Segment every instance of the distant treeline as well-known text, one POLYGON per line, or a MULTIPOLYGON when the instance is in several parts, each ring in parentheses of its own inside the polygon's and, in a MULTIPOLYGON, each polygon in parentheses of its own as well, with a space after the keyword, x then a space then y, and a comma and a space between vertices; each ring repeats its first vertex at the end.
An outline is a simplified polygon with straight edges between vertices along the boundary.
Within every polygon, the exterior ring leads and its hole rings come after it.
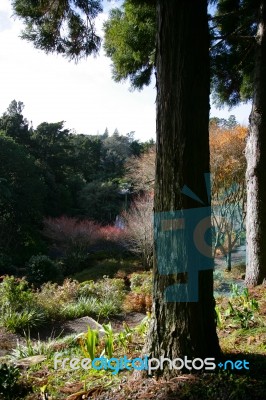
POLYGON ((123 208, 126 202, 130 201, 130 196, 124 196, 128 191, 130 184, 125 177, 125 163, 131 157, 139 157, 144 153, 154 144, 153 140, 143 143, 134 139, 134 131, 122 136, 116 129, 110 136, 107 128, 103 134, 95 135, 76 134, 64 128, 64 122, 49 123, 43 122, 34 130, 23 116, 23 103, 13 100, 7 110, 0 118, 0 264, 7 257, 11 256, 16 264, 23 264, 31 255, 44 251, 44 242, 41 234, 43 218, 48 217, 57 217, 63 215, 80 218, 92 219, 103 224, 112 223, 123 208))

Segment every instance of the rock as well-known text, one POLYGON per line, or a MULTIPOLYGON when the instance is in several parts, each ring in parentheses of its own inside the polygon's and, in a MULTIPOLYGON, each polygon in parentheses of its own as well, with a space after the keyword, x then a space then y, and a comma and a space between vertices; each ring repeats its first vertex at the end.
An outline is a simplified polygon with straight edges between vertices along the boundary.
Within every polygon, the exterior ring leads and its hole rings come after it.
POLYGON ((21 359, 16 361, 15 364, 16 366, 20 367, 24 367, 28 368, 29 367, 40 363, 44 361, 47 357, 43 355, 37 355, 33 356, 21 359))
POLYGON ((26 340, 22 336, 8 332, 5 328, 1 327, 0 328, 0 357, 4 357, 9 354, 12 350, 12 349, 16 348, 18 341, 22 344, 26 344, 26 340))
POLYGON ((100 337, 104 335, 104 330, 101 324, 100 324, 92 318, 87 316, 71 321, 69 321, 63 324, 62 329, 67 332, 74 334, 79 334, 86 333, 89 327, 94 330, 98 330, 99 331, 99 335, 100 337))

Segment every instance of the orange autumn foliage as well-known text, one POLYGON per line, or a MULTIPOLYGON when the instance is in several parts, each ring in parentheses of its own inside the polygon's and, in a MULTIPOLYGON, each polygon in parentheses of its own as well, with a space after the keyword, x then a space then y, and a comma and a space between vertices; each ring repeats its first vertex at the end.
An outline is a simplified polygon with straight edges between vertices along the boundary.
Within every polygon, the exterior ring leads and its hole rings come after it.
POLYGON ((242 184, 245 179, 246 161, 244 152, 245 148, 245 140, 247 133, 247 128, 243 126, 238 125, 231 129, 226 129, 214 127, 210 130, 210 157, 211 171, 213 179, 213 188, 214 192, 219 191, 230 186, 235 183, 242 184))
POLYGON ((231 270, 231 253, 245 229, 246 199, 246 186, 245 181, 246 161, 244 152, 245 150, 245 140, 248 128, 238 125, 233 128, 229 129, 220 128, 216 126, 210 130, 210 159, 212 178, 212 204, 215 208, 212 208, 212 222, 215 232, 214 257, 218 248, 227 259, 227 269, 231 270))

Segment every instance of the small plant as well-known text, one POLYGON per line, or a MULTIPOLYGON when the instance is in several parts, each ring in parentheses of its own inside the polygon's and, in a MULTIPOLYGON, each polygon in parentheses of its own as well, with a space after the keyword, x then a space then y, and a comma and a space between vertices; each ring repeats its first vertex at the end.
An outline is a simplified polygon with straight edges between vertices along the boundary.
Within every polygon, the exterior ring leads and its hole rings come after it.
POLYGON ((144 313, 151 310, 152 302, 151 295, 147 295, 140 293, 130 292, 126 297, 123 306, 124 310, 128 312, 140 312, 144 313))
POLYGON ((103 279, 96 282, 92 281, 87 281, 82 283, 79 292, 80 295, 89 296, 95 296, 100 299, 111 298, 115 300, 120 301, 124 298, 125 293, 125 284, 123 279, 115 278, 112 279, 105 275, 104 274, 103 279))
POLYGON ((100 316, 106 318, 110 317, 110 316, 118 314, 121 310, 120 306, 117 303, 117 302, 112 299, 108 299, 108 298, 101 302, 98 302, 98 306, 96 310, 98 316, 100 316))
POLYGON ((79 282, 69 279, 65 279, 62 285, 59 285, 55 283, 48 282, 42 285, 40 289, 35 293, 35 299, 37 303, 44 311, 48 319, 53 320, 59 320, 65 317, 62 310, 68 305, 72 305, 78 296, 79 282))
POLYGON ((124 350, 125 349, 126 349, 128 342, 128 337, 125 331, 122 331, 118 333, 117 340, 118 344, 122 346, 124 350))
POLYGON ((131 343, 133 338, 134 329, 130 328, 130 326, 125 322, 123 322, 123 326, 125 334, 126 334, 127 340, 127 341, 131 343))
POLYGON ((81 337, 79 340, 80 345, 83 352, 85 356, 90 358, 93 361, 96 356, 96 352, 97 346, 99 342, 99 334, 97 330, 94 330, 89 327, 85 337, 81 337))
POLYGON ((45 322, 46 317, 44 312, 40 306, 36 304, 33 292, 29 289, 27 281, 24 279, 17 279, 13 277, 6 277, 0 285, 0 324, 13 332, 22 332, 41 325, 45 322))
POLYGON ((18 381, 20 373, 18 368, 12 365, 4 364, 0 364, 0 394, 4 396, 4 399, 9 400, 13 400, 15 396, 16 398, 18 387, 18 381))
POLYGON ((32 342, 32 341, 29 336, 27 336, 25 345, 18 342, 16 348, 12 350, 11 357, 15 359, 17 359, 29 357, 37 355, 50 355, 52 352, 52 345, 50 341, 48 342, 44 342, 40 340, 36 342, 32 342))
POLYGON ((116 302, 112 299, 107 298, 105 299, 99 299, 96 297, 88 297, 80 296, 77 300, 72 302, 68 304, 63 308, 61 312, 61 316, 65 319, 73 319, 82 317, 87 316, 102 317, 107 318, 112 315, 119 314, 120 308, 116 302))
POLYGON ((151 313, 149 312, 147 312, 147 314, 140 323, 140 324, 135 327, 135 331, 142 336, 145 336, 147 332, 151 318, 151 313))
POLYGON ((64 307, 61 313, 64 319, 73 319, 82 317, 90 315, 96 315, 99 306, 96 298, 91 297, 87 297, 81 296, 83 297, 79 297, 79 299, 68 304, 64 307))
POLYGON ((25 331, 29 331, 30 329, 38 327, 44 324, 46 320, 44 312, 40 309, 34 308, 36 309, 26 309, 22 311, 16 311, 9 307, 10 308, 4 308, 2 312, 1 319, 1 324, 11 332, 16 333, 22 333, 25 331))
POLYGON ((255 324, 255 313, 259 310, 259 306, 257 300, 253 298, 250 298, 249 292, 247 288, 244 288, 241 293, 238 286, 233 284, 231 287, 232 296, 231 297, 231 301, 228 301, 228 306, 229 306, 225 312, 225 316, 229 316, 233 318, 236 322, 240 324, 241 328, 247 329, 255 324))
POLYGON ((103 328, 105 333, 105 354, 106 354, 108 358, 112 358, 114 349, 114 333, 111 325, 110 323, 108 324, 103 324, 103 328))
POLYGON ((102 280, 98 281, 99 282, 88 281, 82 284, 79 291, 79 295, 82 297, 94 298, 98 301, 94 308, 94 315, 99 315, 103 317, 109 317, 110 315, 114 315, 120 312, 122 308, 123 301, 125 297, 125 284, 123 279, 116 278, 112 279, 105 275, 102 280))
POLYGON ((6 276, 0 286, 0 306, 11 307, 12 309, 21 310, 26 307, 31 306, 34 302, 34 297, 28 285, 28 282, 24 279, 19 279, 12 276, 6 276))
POLYGON ((232 297, 236 297, 240 296, 240 292, 239 287, 237 284, 231 284, 230 288, 231 290, 231 295, 232 297))
POLYGON ((128 312, 134 311, 139 312, 145 312, 150 311, 152 304, 151 294, 152 292, 152 274, 149 272, 144 272, 142 273, 135 273, 131 274, 130 279, 130 285, 131 291, 126 297, 123 306, 124 310, 128 312))
POLYGON ((118 333, 116 339, 117 343, 123 347, 123 349, 126 349, 129 343, 132 343, 133 337, 134 329, 130 328, 127 323, 126 324, 124 321, 123 326, 124 329, 118 333))
POLYGON ((224 325, 222 314, 220 308, 217 306, 215 306, 216 318, 217 327, 220 329, 222 329, 224 325))
POLYGON ((151 272, 144 272, 142 273, 135 273, 131 274, 130 281, 130 287, 132 292, 145 294, 149 296, 152 292, 152 276, 151 272))

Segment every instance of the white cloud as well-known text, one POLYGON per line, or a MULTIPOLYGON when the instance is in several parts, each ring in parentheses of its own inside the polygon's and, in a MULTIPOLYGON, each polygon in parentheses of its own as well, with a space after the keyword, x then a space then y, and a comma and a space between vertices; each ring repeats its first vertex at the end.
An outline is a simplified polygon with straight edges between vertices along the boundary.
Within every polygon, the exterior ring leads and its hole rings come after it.
MULTIPOLYGON (((129 92, 129 83, 123 84, 115 83, 111 77, 110 59, 105 58, 102 50, 96 58, 92 57, 82 61, 78 64, 70 63, 61 56, 46 54, 33 48, 32 44, 23 41, 18 37, 22 27, 21 21, 10 19, 8 21, 10 29, 0 32, 0 63, 1 67, 0 82, 1 91, 0 106, 0 114, 6 110, 10 102, 14 99, 22 101, 25 105, 24 114, 35 126, 44 121, 51 122, 66 120, 65 126, 79 132, 91 134, 102 133, 107 126, 111 133, 116 127, 123 134, 131 131, 136 131, 136 137, 145 140, 155 136, 155 90, 151 87, 145 89, 141 92, 129 92)), ((11 14, 9 2, 5 1, 1 4, 5 17, 11 14)), ((99 17, 98 26, 107 16, 106 12, 99 17)))

